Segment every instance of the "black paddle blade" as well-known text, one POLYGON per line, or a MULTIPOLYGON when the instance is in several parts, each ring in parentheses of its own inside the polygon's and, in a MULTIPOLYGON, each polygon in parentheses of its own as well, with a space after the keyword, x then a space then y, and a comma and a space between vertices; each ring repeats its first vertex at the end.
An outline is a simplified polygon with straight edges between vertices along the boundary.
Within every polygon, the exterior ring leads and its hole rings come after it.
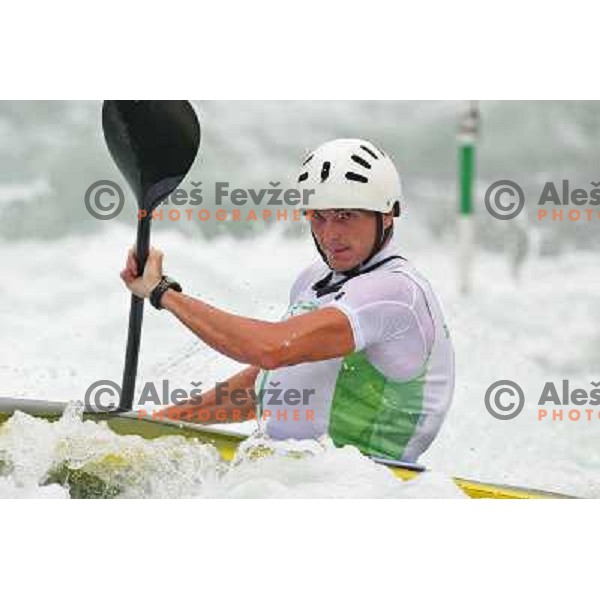
MULTIPOLYGON (((104 135, 111 156, 136 196, 139 208, 146 211, 146 216, 138 220, 136 247, 139 274, 143 273, 150 245, 151 211, 181 183, 192 165, 198 151, 200 142, 200 125, 192 107, 188 101, 126 101, 110 100, 103 103, 102 120, 104 135)), ((132 294, 129 321, 129 327, 119 411, 131 410, 133 404, 143 318, 144 301, 132 294)))
POLYGON ((149 215, 154 208, 180 184, 191 167, 198 151, 200 142, 200 126, 193 108, 188 101, 169 101, 151 100, 147 101, 107 100, 103 103, 102 122, 105 140, 114 161, 134 192, 140 209, 145 209, 149 215))

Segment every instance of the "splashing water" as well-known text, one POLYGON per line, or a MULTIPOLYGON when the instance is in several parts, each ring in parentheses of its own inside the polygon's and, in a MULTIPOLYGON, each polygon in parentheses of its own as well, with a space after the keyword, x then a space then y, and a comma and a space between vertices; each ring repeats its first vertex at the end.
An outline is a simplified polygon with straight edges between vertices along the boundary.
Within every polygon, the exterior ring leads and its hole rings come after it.
POLYGON ((330 439, 273 441, 259 431, 242 443, 230 464, 224 461, 212 445, 175 435, 149 440, 134 435, 122 436, 115 433, 103 422, 83 421, 81 407, 72 402, 58 421, 52 422, 17 411, 0 429, 0 497, 77 498, 307 498, 371 498, 466 497, 448 477, 426 473, 409 482, 400 481, 386 468, 372 462, 353 447, 335 448, 330 439))
POLYGON ((153 440, 146 440, 138 436, 118 436, 106 424, 82 420, 82 409, 73 402, 67 408, 61 418, 53 423, 17 411, 0 430, 0 473, 10 480, 9 485, 45 493, 44 488, 48 485, 58 484, 69 492, 71 497, 149 497, 172 498, 190 496, 190 491, 212 477, 218 476, 220 469, 224 467, 217 451, 213 446, 175 436, 167 436, 153 440))

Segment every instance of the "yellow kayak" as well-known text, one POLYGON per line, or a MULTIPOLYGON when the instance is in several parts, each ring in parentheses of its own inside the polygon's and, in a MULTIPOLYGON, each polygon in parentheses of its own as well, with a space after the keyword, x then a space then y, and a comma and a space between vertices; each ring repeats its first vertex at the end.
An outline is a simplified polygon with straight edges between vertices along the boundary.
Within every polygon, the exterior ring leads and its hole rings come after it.
MULTIPOLYGON (((160 421, 147 417, 140 418, 135 412, 121 413, 91 413, 84 413, 84 418, 96 421, 105 421, 114 432, 120 435, 138 435, 148 440, 167 435, 177 435, 197 439, 202 442, 214 445, 224 460, 232 460, 238 445, 247 437, 211 426, 204 426, 199 424, 165 420, 160 421)), ((461 490, 471 498, 512 499, 554 499, 571 497, 566 495, 520 487, 486 483, 462 478, 454 478, 454 481, 461 490)), ((56 420, 63 414, 65 404, 38 400, 29 400, 9 398, 0 398, 0 426, 17 410, 48 420, 56 420)), ((406 480, 418 477, 423 468, 387 460, 373 459, 377 462, 386 465, 396 477, 406 480)))

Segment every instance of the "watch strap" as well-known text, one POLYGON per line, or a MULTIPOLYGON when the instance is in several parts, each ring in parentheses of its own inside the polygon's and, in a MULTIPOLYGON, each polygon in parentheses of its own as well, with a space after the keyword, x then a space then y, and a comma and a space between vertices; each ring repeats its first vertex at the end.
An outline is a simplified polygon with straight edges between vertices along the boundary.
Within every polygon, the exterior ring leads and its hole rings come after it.
POLYGON ((163 308, 161 303, 163 295, 165 294, 167 290, 172 289, 178 292, 182 292, 182 286, 178 282, 167 276, 163 276, 159 282, 155 287, 150 294, 149 299, 152 306, 158 310, 162 310, 163 308))

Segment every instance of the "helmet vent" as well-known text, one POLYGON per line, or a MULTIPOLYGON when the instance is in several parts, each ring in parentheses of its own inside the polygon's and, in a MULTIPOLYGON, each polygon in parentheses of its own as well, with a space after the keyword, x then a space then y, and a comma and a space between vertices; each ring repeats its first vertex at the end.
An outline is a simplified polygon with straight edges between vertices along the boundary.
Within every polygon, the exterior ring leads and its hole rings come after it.
POLYGON ((352 160, 367 169, 371 169, 371 164, 369 163, 364 159, 357 155, 353 154, 351 157, 352 160))
POLYGON ((303 164, 303 166, 309 163, 312 159, 314 155, 315 154, 310 154, 305 160, 302 164, 303 164))
POLYGON ((368 178, 362 175, 352 172, 346 172, 345 177, 346 179, 359 182, 366 183, 368 182, 368 178))
POLYGON ((306 180, 308 177, 308 172, 305 172, 301 174, 298 179, 298 182, 302 182, 306 180))
POLYGON ((364 145, 362 145, 359 147, 369 154, 375 159, 377 159, 379 158, 371 149, 364 145))
POLYGON ((329 176, 330 168, 331 164, 329 161, 325 161, 322 166, 321 175, 321 182, 324 182, 329 176))

